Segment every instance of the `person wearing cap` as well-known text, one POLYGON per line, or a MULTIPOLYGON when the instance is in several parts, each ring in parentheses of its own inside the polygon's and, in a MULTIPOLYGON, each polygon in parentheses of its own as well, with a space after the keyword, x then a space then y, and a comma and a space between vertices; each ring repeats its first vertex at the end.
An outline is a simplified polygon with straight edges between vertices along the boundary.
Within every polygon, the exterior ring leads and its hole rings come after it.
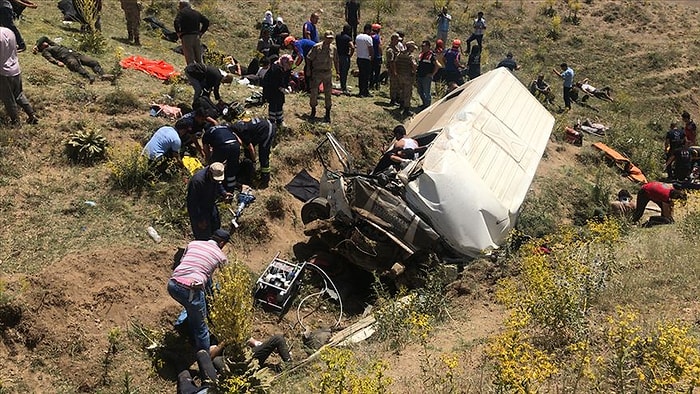
POLYGON ((431 91, 432 93, 432 82, 439 68, 437 64, 435 55, 431 49, 431 45, 430 41, 424 40, 421 45, 421 50, 417 60, 418 64, 416 72, 417 87, 418 93, 422 103, 420 110, 424 109, 430 106, 432 102, 431 91))
POLYGON ((470 36, 466 41, 466 53, 470 53, 470 47, 471 41, 476 40, 478 46, 481 47, 483 40, 483 36, 486 29, 486 22, 483 17, 484 13, 479 11, 476 18, 473 23, 473 32, 470 36))
POLYGON ((450 23, 453 17, 447 12, 447 6, 443 6, 441 10, 436 19, 437 29, 437 38, 446 41, 448 36, 450 23))
POLYGON ((203 57, 201 39, 202 35, 208 30, 209 24, 209 20, 198 11, 192 8, 189 0, 179 0, 179 10, 174 21, 174 29, 181 41, 183 55, 185 56, 186 64, 197 63, 203 63, 203 57))
POLYGON ((363 33, 357 35, 355 42, 358 71, 358 75, 359 97, 371 97, 369 90, 370 82, 372 73, 373 43, 371 35, 372 27, 371 23, 364 25, 363 33))
POLYGON ((141 5, 139 0, 120 0, 122 10, 124 11, 128 36, 128 41, 139 47, 140 45, 140 34, 139 30, 141 5))
POLYGON ((34 110, 23 91, 21 72, 14 33, 8 28, 4 27, 0 27, 0 100, 4 105, 5 111, 10 118, 10 121, 13 126, 19 126, 20 123, 18 111, 18 106, 21 107, 28 116, 27 123, 32 124, 39 123, 34 110))
POLYGON ((403 116, 410 116, 411 113, 410 109, 413 89, 416 79, 417 63, 415 53, 417 46, 414 41, 408 41, 406 44, 406 50, 399 53, 396 59, 396 69, 398 77, 399 86, 398 88, 400 96, 398 100, 401 106, 403 116))
POLYGON ((255 164, 256 158, 255 146, 258 146, 258 156, 260 164, 260 188, 267 188, 269 184, 271 171, 270 162, 270 158, 271 146, 274 140, 277 128, 274 123, 266 119, 256 117, 248 120, 241 120, 236 122, 231 125, 231 129, 240 140, 244 150, 246 158, 255 164))
POLYGON ((372 72, 370 80, 370 88, 377 90, 381 89, 380 88, 380 82, 381 68, 383 60, 383 45, 380 32, 382 27, 379 23, 372 24, 372 36, 371 34, 373 48, 372 67, 372 72))
MULTIPOLYGON (((223 184, 226 191, 234 191, 239 173, 239 164, 240 148, 242 143, 238 136, 234 133, 232 127, 226 124, 220 124, 208 128, 204 133, 202 137, 203 148, 206 162, 211 163, 216 162, 225 163, 225 178, 223 184)), ((249 177, 242 176, 247 181, 249 177)), ((238 182, 242 184, 248 182, 238 182)))
POLYGON ((230 233, 226 230, 218 228, 205 240, 195 240, 189 243, 179 263, 174 269, 167 285, 167 291, 172 298, 184 307, 187 313, 188 325, 195 343, 195 352, 206 351, 209 355, 210 347, 210 336, 207 321, 208 310, 207 312, 206 290, 216 269, 224 266, 229 263, 227 257, 223 250, 224 246, 230 241, 230 233))
POLYGON ((97 60, 73 50, 73 49, 57 44, 45 36, 41 36, 32 51, 34 54, 41 53, 44 58, 51 63, 61 67, 66 67, 71 71, 76 72, 93 83, 96 78, 86 70, 85 66, 89 67, 103 80, 114 80, 114 76, 110 74, 105 74, 100 64, 97 60))
POLYGON ((361 16, 360 7, 360 3, 355 0, 350 0, 345 2, 344 16, 345 20, 350 27, 351 27, 351 31, 350 35, 353 40, 357 37, 357 28, 359 24, 361 16))
POLYGON ((389 105, 393 106, 394 105, 399 104, 400 95, 399 88, 399 79, 396 68, 396 59, 402 50, 400 46, 400 37, 398 33, 393 33, 390 38, 390 42, 386 51, 386 65, 389 75, 389 94, 390 100, 389 105))
POLYGON ((186 204, 194 238, 197 240, 208 240, 216 229, 220 228, 221 224, 219 212, 216 204, 217 198, 232 198, 233 195, 225 191, 222 182, 225 177, 225 165, 219 162, 215 162, 201 169, 191 177, 188 183, 187 190, 186 204))
POLYGON ((325 112, 324 121, 330 123, 330 115, 332 103, 332 73, 333 69, 339 74, 339 60, 336 47, 333 43, 335 36, 334 31, 328 30, 325 32, 323 42, 316 44, 309 52, 307 56, 308 74, 306 75, 310 91, 310 104, 311 110, 310 119, 315 121, 316 113, 316 107, 318 103, 319 85, 323 84, 325 99, 325 112))
POLYGON ((189 82, 194 89, 193 102, 193 108, 195 102, 202 96, 210 98, 212 91, 215 99, 220 103, 223 103, 219 90, 222 83, 231 84, 234 78, 233 74, 225 72, 216 67, 211 66, 200 63, 192 63, 185 66, 185 74, 189 82))
POLYGON ((319 34, 318 31, 317 26, 320 18, 318 13, 315 12, 310 15, 310 19, 303 24, 303 31, 302 38, 307 39, 314 41, 316 43, 320 42, 319 34))
POLYGON ((281 46, 284 44, 284 40, 291 34, 288 27, 284 22, 282 17, 278 16, 275 24, 273 27, 271 36, 276 45, 281 46))
POLYGON ((452 47, 445 52, 444 59, 445 63, 443 80, 448 84, 453 83, 457 85, 462 85, 464 82, 461 72, 462 68, 463 68, 460 61, 461 57, 460 49, 461 45, 461 41, 458 38, 452 41, 452 47))
POLYGON ((261 84, 263 88, 263 97, 268 103, 268 118, 276 123, 278 128, 282 126, 284 121, 283 108, 285 101, 285 94, 291 92, 289 85, 293 60, 291 55, 285 54, 272 64, 264 76, 261 84))
POLYGON ((347 79, 350 69, 351 59, 355 51, 355 48, 351 34, 351 26, 347 23, 340 34, 336 35, 336 46, 339 62, 339 76, 341 89, 344 94, 349 95, 349 92, 347 88, 347 79))
POLYGON ((512 72, 513 71, 518 70, 521 68, 513 58, 513 54, 509 51, 506 55, 506 57, 497 64, 496 68, 502 67, 506 68, 512 72))

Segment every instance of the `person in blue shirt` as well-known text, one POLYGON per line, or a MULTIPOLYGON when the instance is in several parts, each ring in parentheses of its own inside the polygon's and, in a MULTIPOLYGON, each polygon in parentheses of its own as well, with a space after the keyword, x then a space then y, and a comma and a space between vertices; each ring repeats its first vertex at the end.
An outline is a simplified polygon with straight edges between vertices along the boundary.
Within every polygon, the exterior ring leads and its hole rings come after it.
POLYGON ((560 77, 563 81, 563 96, 565 104, 566 109, 569 110, 571 109, 571 91, 573 86, 574 70, 569 67, 566 63, 561 63, 560 66, 561 72, 559 72, 555 69, 552 70, 554 74, 560 77))
POLYGON ((319 14, 314 12, 311 15, 309 20, 304 23, 303 28, 303 32, 302 37, 305 39, 310 39, 316 43, 320 42, 319 34, 318 33, 317 26, 319 19, 319 14))
POLYGON ((180 128, 179 129, 169 126, 163 126, 158 128, 146 145, 143 150, 143 154, 147 156, 149 160, 154 161, 163 158, 174 158, 178 164, 182 166, 182 161, 180 155, 181 146, 182 146, 181 140, 182 136, 187 131, 184 127, 175 125, 180 128))

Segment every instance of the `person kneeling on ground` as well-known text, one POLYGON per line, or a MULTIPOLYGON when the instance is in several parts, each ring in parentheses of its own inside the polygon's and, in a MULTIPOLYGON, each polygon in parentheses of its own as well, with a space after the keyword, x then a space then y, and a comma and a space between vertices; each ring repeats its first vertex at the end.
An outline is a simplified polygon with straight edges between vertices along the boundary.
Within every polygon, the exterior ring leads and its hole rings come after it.
POLYGON ((529 87, 530 92, 539 99, 542 97, 548 104, 553 104, 554 98, 550 85, 544 80, 544 74, 539 74, 536 80, 532 81, 529 87))
POLYGON ((661 216, 652 217, 649 221, 649 225, 658 224, 664 224, 673 223, 672 208, 672 202, 677 199, 686 200, 687 196, 685 192, 674 189, 673 185, 660 182, 650 182, 642 186, 637 195, 637 203, 635 212, 632 218, 632 222, 638 222, 641 218, 649 201, 655 202, 661 209, 661 216))
POLYGON ((143 150, 143 154, 148 157, 152 167, 162 171, 168 166, 168 159, 174 159, 178 166, 182 167, 183 165, 180 153, 182 146, 182 139, 186 134, 188 129, 181 123, 176 123, 175 127, 165 126, 159 127, 145 146, 143 150))
POLYGON ((191 63, 185 69, 185 73, 189 83, 194 87, 193 107, 198 98, 203 96, 209 98, 212 91, 215 98, 219 104, 223 103, 219 91, 221 83, 231 84, 234 78, 234 75, 221 70, 219 68, 198 63, 191 63))

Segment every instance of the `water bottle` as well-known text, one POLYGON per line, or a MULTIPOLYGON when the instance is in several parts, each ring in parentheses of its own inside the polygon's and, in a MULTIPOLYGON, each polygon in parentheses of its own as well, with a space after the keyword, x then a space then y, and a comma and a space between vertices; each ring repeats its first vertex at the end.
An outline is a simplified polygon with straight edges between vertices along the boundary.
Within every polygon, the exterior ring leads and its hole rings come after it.
POLYGON ((147 227, 147 229, 149 235, 156 243, 160 243, 162 239, 160 235, 157 232, 152 226, 147 227))

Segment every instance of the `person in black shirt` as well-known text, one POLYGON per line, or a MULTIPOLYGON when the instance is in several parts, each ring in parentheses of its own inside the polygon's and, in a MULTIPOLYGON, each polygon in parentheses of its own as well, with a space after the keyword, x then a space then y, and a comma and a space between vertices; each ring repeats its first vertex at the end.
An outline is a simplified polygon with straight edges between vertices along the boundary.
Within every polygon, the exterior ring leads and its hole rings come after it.
POLYGON ((691 152, 688 148, 682 147, 673 151, 673 152, 666 162, 666 170, 669 180, 674 180, 683 181, 691 174, 693 160, 691 152))
POLYGON ((360 17, 360 5, 359 1, 354 0, 350 0, 345 3, 345 20, 351 28, 351 36, 353 41, 357 35, 357 26, 359 25, 360 17))
POLYGON ((496 68, 503 67, 507 68, 511 71, 519 70, 521 68, 520 67, 513 58, 513 54, 509 52, 504 59, 499 62, 496 68))
POLYGON ((478 45, 471 47, 468 59, 467 68, 467 73, 469 80, 471 80, 479 76, 481 70, 480 66, 481 52, 481 46, 478 45))
POLYGON ((672 122, 670 125, 670 130, 666 134, 664 143, 664 147, 667 159, 672 155, 674 151, 682 147, 686 146, 686 138, 685 133, 683 129, 679 128, 676 122, 672 122))
POLYGON ((191 8, 189 0, 179 0, 179 11, 175 18, 174 23, 175 30, 178 36, 181 40, 183 54, 188 65, 192 63, 203 63, 201 37, 208 29, 210 21, 199 12, 191 8))
POLYGON ((284 118, 283 111, 283 107, 285 100, 285 92, 291 92, 289 85, 291 70, 293 60, 291 55, 286 54, 281 56, 278 60, 271 65, 262 80, 263 94, 264 99, 268 102, 268 118, 276 122, 277 127, 282 127, 284 118))
POLYGON ((98 61, 86 55, 84 55, 71 49, 57 44, 44 36, 39 38, 36 45, 33 49, 33 53, 41 53, 46 60, 61 67, 66 67, 70 70, 79 74, 93 83, 96 77, 88 73, 84 66, 90 67, 96 74, 100 76, 102 80, 113 80, 114 76, 110 74, 105 74, 101 66, 98 61))
POLYGON ((271 168, 270 167, 270 153, 272 143, 276 134, 276 125, 266 119, 254 118, 247 121, 242 120, 234 123, 231 127, 235 133, 240 139, 246 150, 245 153, 246 157, 255 163, 255 145, 257 145, 260 164, 261 180, 261 188, 265 188, 269 185, 271 168))
POLYGON ((287 26, 284 22, 282 17, 278 17, 274 26, 273 27, 271 36, 276 45, 281 46, 284 44, 284 39, 290 35, 290 32, 287 26))
POLYGON ((191 224, 192 229, 195 240, 209 240, 214 232, 221 227, 220 215, 216 203, 217 198, 232 198, 233 195, 225 191, 221 183, 224 178, 224 165, 219 162, 215 162, 200 170, 190 178, 187 188, 186 205, 191 224))
POLYGON ((185 69, 185 73, 190 83, 194 89, 194 93, 193 102, 196 102, 201 95, 209 98, 211 93, 213 92, 215 98, 220 104, 222 101, 219 90, 221 83, 225 83, 230 84, 233 80, 233 74, 223 72, 216 67, 206 65, 199 63, 194 63, 188 65, 185 69))
POLYGON ((225 163, 225 171, 224 188, 228 191, 232 191, 235 186, 236 180, 239 170, 239 161, 241 141, 229 125, 217 125, 207 129, 202 138, 206 160, 208 163, 217 162, 225 163))
POLYGON ((353 39, 351 36, 351 26, 346 23, 343 28, 342 32, 336 36, 336 45, 339 61, 339 74, 341 89, 344 94, 349 94, 347 87, 347 78, 350 70, 351 58, 355 50, 353 39))

